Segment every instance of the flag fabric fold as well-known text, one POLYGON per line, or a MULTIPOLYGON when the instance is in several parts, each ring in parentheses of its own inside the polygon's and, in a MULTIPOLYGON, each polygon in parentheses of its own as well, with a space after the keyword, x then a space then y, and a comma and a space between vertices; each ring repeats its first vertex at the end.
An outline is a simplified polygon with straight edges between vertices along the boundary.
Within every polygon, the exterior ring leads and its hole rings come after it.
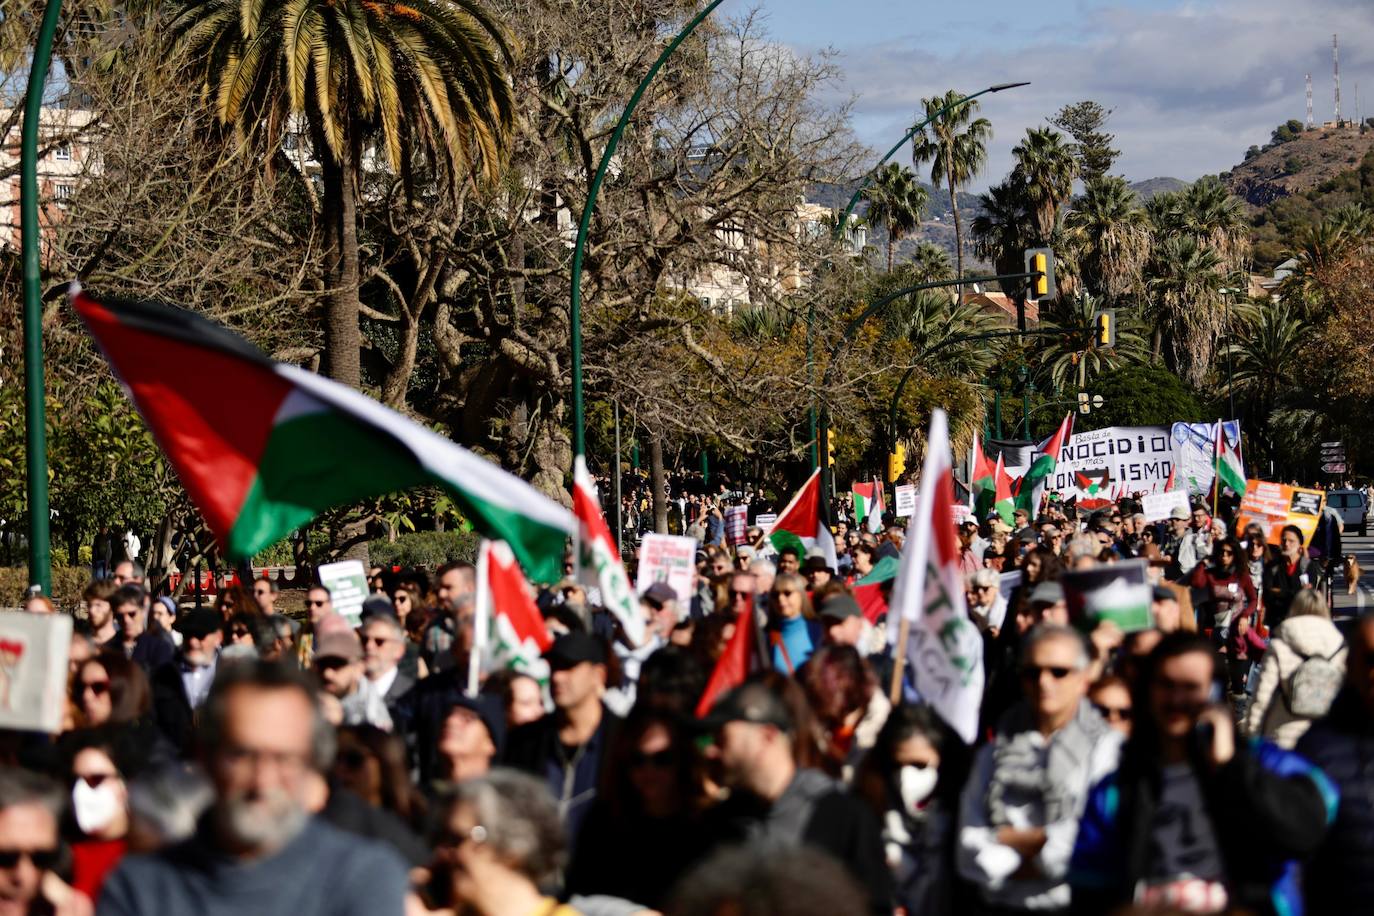
POLYGON ((752 657, 753 635, 755 628, 750 612, 737 615, 734 632, 718 660, 710 676, 706 687, 694 711, 697 718, 704 718, 718 699, 730 690, 742 684, 749 675, 752 657))
POLYGON ((1227 439, 1223 422, 1218 420, 1216 426, 1216 432, 1214 444, 1214 481, 1218 494, 1223 485, 1237 495, 1244 495, 1246 488, 1246 479, 1239 450, 1239 441, 1233 447, 1227 439))
MULTIPOLYGON (((507 543, 484 540, 480 545, 476 568, 476 591, 474 605, 474 650, 480 660, 480 668, 485 671, 512 670, 531 675, 541 682, 547 681, 550 671, 542 654, 552 645, 553 639, 534 600, 528 583, 507 543)), ((469 693, 475 693, 478 666, 469 666, 469 693)))
POLYGON ((599 589, 602 604, 619 620, 632 645, 640 645, 644 640, 645 622, 637 595, 629 579, 618 549, 606 523, 594 483, 587 469, 584 457, 579 455, 574 461, 573 510, 579 526, 577 579, 587 587, 599 589))
POLYGON ((905 641, 904 663, 909 667, 916 692, 943 718, 966 743, 972 744, 976 737, 984 683, 982 638, 967 614, 963 579, 959 567, 959 550, 953 519, 954 496, 947 419, 943 410, 933 412, 915 513, 911 518, 893 592, 888 634, 900 651, 905 641))
POLYGON ((1015 507, 1012 489, 1012 481, 1010 475, 1006 472, 1003 457, 999 452, 994 474, 995 484, 993 508, 1001 519, 1009 526, 1013 524, 1015 507))
POLYGON ((1046 481, 1055 470, 1062 450, 1072 437, 1073 413, 1069 412, 1054 434, 1038 445, 1032 459, 1031 465, 1022 479, 1020 486, 1016 494, 1016 507, 1027 511, 1033 519, 1039 510, 1039 506, 1046 488, 1046 481))
POLYGON ((789 545, 795 549, 803 559, 811 548, 819 548, 831 569, 837 569, 837 556, 824 499, 820 491, 820 470, 816 469, 769 529, 767 537, 776 551, 780 552, 789 545))
POLYGON ((73 284, 71 302, 121 381, 229 560, 247 559, 332 508, 418 486, 437 485, 446 491, 479 533, 508 542, 511 551, 533 578, 549 581, 559 578, 566 539, 578 531, 572 514, 521 479, 354 390, 291 365, 275 363, 242 338, 196 314, 168 305, 93 297, 73 284))
POLYGON ((894 579, 900 566, 896 557, 884 556, 875 563, 871 571, 865 576, 854 581, 852 588, 853 595, 865 617, 871 623, 876 624, 889 610, 889 605, 883 594, 882 585, 894 579))
POLYGON ((864 526, 873 510, 875 499, 875 485, 871 482, 854 482, 851 487, 851 496, 854 512, 855 527, 864 526))
POLYGON ((976 518, 981 524, 992 511, 995 500, 995 486, 996 480, 994 466, 988 459, 979 442, 978 436, 975 432, 970 454, 970 489, 971 497, 970 506, 976 518))

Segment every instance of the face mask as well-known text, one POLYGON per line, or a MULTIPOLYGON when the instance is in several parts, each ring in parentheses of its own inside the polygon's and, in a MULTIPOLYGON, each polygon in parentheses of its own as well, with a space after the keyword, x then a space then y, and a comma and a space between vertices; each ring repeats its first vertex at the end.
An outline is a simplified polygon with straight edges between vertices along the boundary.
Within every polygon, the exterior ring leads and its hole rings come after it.
POLYGON ((899 772, 899 791, 905 809, 911 812, 918 810, 927 800, 934 791, 938 778, 937 768, 931 766, 919 767, 912 765, 902 766, 899 772))
POLYGON ((114 780, 108 777, 92 788, 84 779, 77 779, 72 791, 73 811, 78 826, 83 833, 90 835, 98 832, 109 825, 114 819, 119 811, 120 803, 116 795, 114 780))

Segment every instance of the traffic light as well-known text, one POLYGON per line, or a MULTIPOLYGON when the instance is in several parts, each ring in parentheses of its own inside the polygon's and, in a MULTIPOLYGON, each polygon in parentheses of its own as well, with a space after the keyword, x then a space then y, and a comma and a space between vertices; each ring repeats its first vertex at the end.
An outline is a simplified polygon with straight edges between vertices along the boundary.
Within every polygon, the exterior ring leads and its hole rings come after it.
POLYGON ((837 437, 834 429, 828 429, 826 433, 826 446, 827 464, 832 467, 836 464, 837 441, 837 437))
POLYGON ((1094 343, 1097 348, 1113 348, 1116 343, 1116 311, 1110 309, 1096 313, 1094 317, 1094 343))
POLYGON ((891 481, 899 480, 901 475, 905 472, 907 455, 905 445, 899 442, 895 444, 893 452, 889 454, 888 461, 888 472, 887 479, 891 481))
POLYGON ((1027 300, 1036 302, 1055 296, 1054 254, 1049 248, 1027 249, 1025 255, 1025 273, 1037 275, 1028 277, 1027 286, 1028 291, 1027 300))

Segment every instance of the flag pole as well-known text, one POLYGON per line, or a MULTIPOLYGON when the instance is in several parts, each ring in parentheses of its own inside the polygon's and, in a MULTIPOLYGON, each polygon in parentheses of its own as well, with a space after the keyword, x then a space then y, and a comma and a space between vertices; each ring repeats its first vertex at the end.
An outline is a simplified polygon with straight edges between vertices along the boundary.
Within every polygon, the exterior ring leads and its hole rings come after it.
POLYGON ((1214 475, 1213 490, 1212 519, 1216 518, 1218 513, 1219 495, 1221 483, 1220 476, 1220 465, 1222 445, 1224 430, 1222 426, 1222 421, 1219 417, 1217 424, 1217 436, 1214 446, 1214 475))
POLYGON ((889 699, 893 706, 899 705, 901 695, 901 684, 904 674, 910 631, 910 621, 907 617, 903 616, 900 622, 892 682, 890 686, 889 699))

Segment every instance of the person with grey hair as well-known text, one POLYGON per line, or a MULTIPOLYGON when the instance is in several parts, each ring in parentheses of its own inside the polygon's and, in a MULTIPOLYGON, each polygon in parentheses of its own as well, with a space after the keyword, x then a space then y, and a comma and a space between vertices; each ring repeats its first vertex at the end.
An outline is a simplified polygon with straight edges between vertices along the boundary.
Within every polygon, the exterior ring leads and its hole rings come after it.
POLYGON ((494 916, 517 913, 565 916, 575 911, 544 895, 539 888, 555 878, 566 861, 565 834, 554 799, 542 780, 513 770, 497 769, 485 775, 458 783, 438 820, 438 834, 433 838, 434 856, 425 892, 427 906, 494 916))
POLYGON ((0 767, 0 912, 19 914, 55 914, 59 916, 84 916, 92 911, 89 900, 60 879, 53 870, 61 859, 59 827, 64 805, 62 788, 45 776, 18 768, 0 767))
POLYGON ((307 813, 323 774, 333 760, 335 733, 324 718, 314 688, 304 674, 283 664, 253 659, 222 665, 201 715, 201 762, 215 789, 215 799, 190 839, 149 855, 127 856, 105 882, 99 903, 101 916, 177 914, 195 913, 204 916, 252 913, 262 916, 402 916, 407 886, 405 866, 389 847, 338 830, 307 813))
POLYGON ((1067 874, 1076 839, 1078 821, 1092 785, 1116 768, 1122 737, 1109 726, 1086 699, 1091 653, 1081 633, 1064 625, 1042 624, 1027 633, 1021 653, 1020 674, 1027 698, 1007 711, 998 722, 994 740, 980 749, 963 793, 955 860, 961 877, 977 885, 984 906, 1004 911, 1063 911, 1071 903, 1067 874))
POLYGON ((983 632, 991 631, 991 635, 995 637, 1004 624, 1007 611, 1007 602, 1000 590, 1000 577, 997 570, 985 567, 968 574, 966 578, 966 592, 970 617, 983 632))

